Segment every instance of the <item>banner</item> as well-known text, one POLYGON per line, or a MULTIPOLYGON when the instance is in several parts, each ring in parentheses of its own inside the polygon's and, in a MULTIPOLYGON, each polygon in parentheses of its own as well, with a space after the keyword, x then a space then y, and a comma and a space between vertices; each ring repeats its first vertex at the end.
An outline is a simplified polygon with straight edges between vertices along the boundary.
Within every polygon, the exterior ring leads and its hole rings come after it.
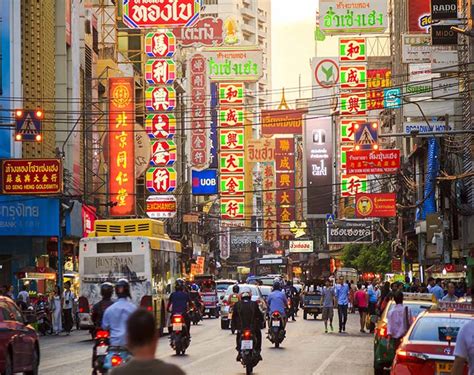
POLYGON ((109 123, 108 127, 109 141, 109 192, 112 202, 118 203, 110 208, 110 216, 125 216, 134 215, 136 210, 135 201, 135 170, 134 172, 135 161, 134 148, 135 150, 134 133, 135 116, 134 81, 134 77, 118 77, 109 79, 109 123))
POLYGON ((275 152, 275 139, 271 138, 262 138, 258 139, 248 139, 246 145, 246 162, 269 162, 274 160, 275 152))
POLYGON ((263 136, 272 136, 276 134, 280 134, 297 135, 302 134, 303 124, 303 116, 308 111, 304 110, 261 110, 261 131, 263 136))
POLYGON ((327 244, 337 244, 372 243, 374 240, 374 229, 372 220, 336 220, 333 222, 327 224, 327 244))
POLYGON ((304 185, 307 187, 305 199, 306 203, 306 216, 316 216, 325 218, 327 214, 333 212, 332 202, 333 188, 333 141, 332 122, 331 117, 323 117, 321 118, 306 118, 306 122, 304 138, 306 157, 306 181, 304 185))
POLYGON ((400 150, 396 149, 389 150, 368 151, 370 150, 350 151, 347 152, 347 174, 384 174, 395 173, 400 167, 400 150))
POLYGON ((365 194, 361 194, 356 194, 355 202, 356 208, 356 216, 361 218, 372 217, 396 217, 396 193, 377 193, 371 194, 367 193, 365 194))

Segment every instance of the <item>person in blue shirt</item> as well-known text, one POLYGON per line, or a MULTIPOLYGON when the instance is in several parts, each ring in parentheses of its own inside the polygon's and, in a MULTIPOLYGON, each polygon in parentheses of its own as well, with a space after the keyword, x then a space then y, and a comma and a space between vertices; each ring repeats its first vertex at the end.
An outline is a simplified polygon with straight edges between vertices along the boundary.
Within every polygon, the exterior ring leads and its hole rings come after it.
POLYGON ((440 286, 441 282, 441 279, 436 279, 436 282, 434 278, 430 277, 428 280, 429 286, 430 284, 429 292, 435 296, 438 301, 442 300, 444 296, 444 291, 442 287, 440 286))
MULTIPOLYGON (((368 310, 369 317, 370 317, 376 314, 376 307, 378 300, 378 296, 376 288, 376 281, 374 280, 371 285, 368 286, 368 295, 369 299, 368 310)), ((371 321, 369 325, 369 333, 373 333, 375 329, 375 323, 373 323, 371 318, 371 321)))
POLYGON ((130 300, 131 297, 130 292, 130 286, 128 280, 124 279, 120 279, 115 286, 115 290, 118 300, 105 310, 102 320, 102 329, 110 331, 110 345, 124 347, 126 346, 126 324, 129 317, 137 308, 130 300))
POLYGON ((270 317, 273 312, 278 311, 282 317, 286 318, 286 310, 288 307, 288 303, 286 294, 281 290, 281 285, 279 281, 275 281, 273 284, 273 290, 269 295, 267 300, 268 308, 270 317))
POLYGON ((339 330, 339 333, 344 332, 346 328, 348 308, 349 298, 350 289, 348 284, 344 282, 344 277, 339 277, 339 283, 336 287, 336 298, 338 305, 339 330))
POLYGON ((177 314, 182 315, 184 319, 188 334, 190 334, 190 327, 191 323, 190 318, 188 312, 190 308, 191 303, 191 299, 189 295, 185 290, 185 282, 181 279, 177 279, 175 285, 175 290, 170 296, 168 304, 168 311, 170 311, 172 315, 177 314))

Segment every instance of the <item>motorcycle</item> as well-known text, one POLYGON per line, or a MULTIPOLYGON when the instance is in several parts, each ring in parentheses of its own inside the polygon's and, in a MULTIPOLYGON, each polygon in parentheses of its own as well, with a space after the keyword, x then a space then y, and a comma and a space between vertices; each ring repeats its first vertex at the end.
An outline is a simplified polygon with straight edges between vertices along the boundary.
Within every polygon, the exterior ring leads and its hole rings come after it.
POLYGON ((193 325, 197 325, 202 319, 202 315, 198 307, 199 306, 193 305, 189 311, 190 319, 193 325))
POLYGON ((177 355, 184 355, 186 350, 190 343, 190 339, 183 315, 178 314, 174 314, 171 318, 170 343, 170 345, 177 355))
POLYGON ((125 347, 117 346, 109 346, 107 353, 104 359, 104 368, 106 373, 110 370, 127 362, 132 358, 131 353, 125 347))
POLYGON ((101 374, 105 374, 107 371, 104 367, 105 358, 107 354, 109 346, 109 332, 102 330, 96 330, 95 333, 93 350, 92 361, 93 375, 101 374))
POLYGON ((269 325, 267 338, 269 339, 272 344, 274 344, 275 348, 279 348, 281 342, 284 340, 286 332, 284 326, 284 321, 282 315, 278 311, 274 311, 269 320, 269 325))
POLYGON ((246 368, 246 373, 247 375, 252 373, 254 367, 258 364, 259 360, 259 356, 255 349, 256 341, 251 331, 249 330, 245 330, 241 333, 239 345, 240 351, 240 361, 242 365, 246 368))
POLYGON ((52 325, 51 321, 49 317, 49 311, 48 311, 46 303, 43 301, 39 301, 36 305, 35 309, 36 313, 37 327, 40 334, 44 336, 52 332, 52 325))

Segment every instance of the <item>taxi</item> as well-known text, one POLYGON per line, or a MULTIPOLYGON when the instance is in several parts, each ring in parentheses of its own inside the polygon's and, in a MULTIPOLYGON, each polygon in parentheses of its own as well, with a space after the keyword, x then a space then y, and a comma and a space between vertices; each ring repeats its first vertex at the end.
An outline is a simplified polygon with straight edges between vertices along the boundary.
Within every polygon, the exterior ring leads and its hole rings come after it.
MULTIPOLYGON (((451 374, 454 361, 454 353, 457 335, 462 326, 474 318, 474 311, 470 303, 459 303, 439 302, 438 306, 434 309, 420 314, 403 339, 396 353, 391 370, 391 375, 407 375, 411 374, 424 375, 444 375, 451 374)), ((464 374, 468 375, 468 368, 465 364, 464 374)))
MULTIPOLYGON (((384 368, 389 368, 391 365, 394 358, 394 351, 390 349, 387 328, 387 317, 388 313, 395 305, 394 301, 390 300, 387 304, 381 316, 376 325, 374 337, 374 374, 384 374, 384 368)), ((430 293, 404 293, 404 305, 409 307, 413 318, 415 318, 422 312, 428 310, 435 305, 436 301, 430 293)))

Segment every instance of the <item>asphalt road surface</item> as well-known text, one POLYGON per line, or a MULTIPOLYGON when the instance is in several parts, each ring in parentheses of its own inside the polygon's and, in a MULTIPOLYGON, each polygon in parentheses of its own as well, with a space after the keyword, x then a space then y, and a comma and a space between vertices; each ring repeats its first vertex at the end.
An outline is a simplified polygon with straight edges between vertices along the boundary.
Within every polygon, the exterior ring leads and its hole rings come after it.
MULTIPOLYGON (((273 348, 262 330, 263 341, 262 360, 254 370, 255 374, 285 375, 289 374, 308 375, 337 374, 364 375, 373 374, 373 335, 359 333, 358 322, 358 314, 349 314, 347 334, 337 334, 337 313, 335 313, 334 333, 325 334, 323 321, 303 320, 301 310, 296 322, 289 322, 287 329, 287 336, 279 349, 273 348)), ((171 349, 167 336, 160 339, 157 354, 158 358, 181 367, 188 374, 199 375, 220 374, 225 375, 244 374, 245 370, 240 363, 236 362, 235 337, 227 330, 221 330, 218 319, 206 319, 197 326, 191 327, 192 340, 185 356, 177 357, 171 349)), ((49 336, 41 338, 41 357, 40 374, 58 375, 67 374, 91 374, 91 365, 92 341, 85 331, 73 331, 70 336, 49 336)))

